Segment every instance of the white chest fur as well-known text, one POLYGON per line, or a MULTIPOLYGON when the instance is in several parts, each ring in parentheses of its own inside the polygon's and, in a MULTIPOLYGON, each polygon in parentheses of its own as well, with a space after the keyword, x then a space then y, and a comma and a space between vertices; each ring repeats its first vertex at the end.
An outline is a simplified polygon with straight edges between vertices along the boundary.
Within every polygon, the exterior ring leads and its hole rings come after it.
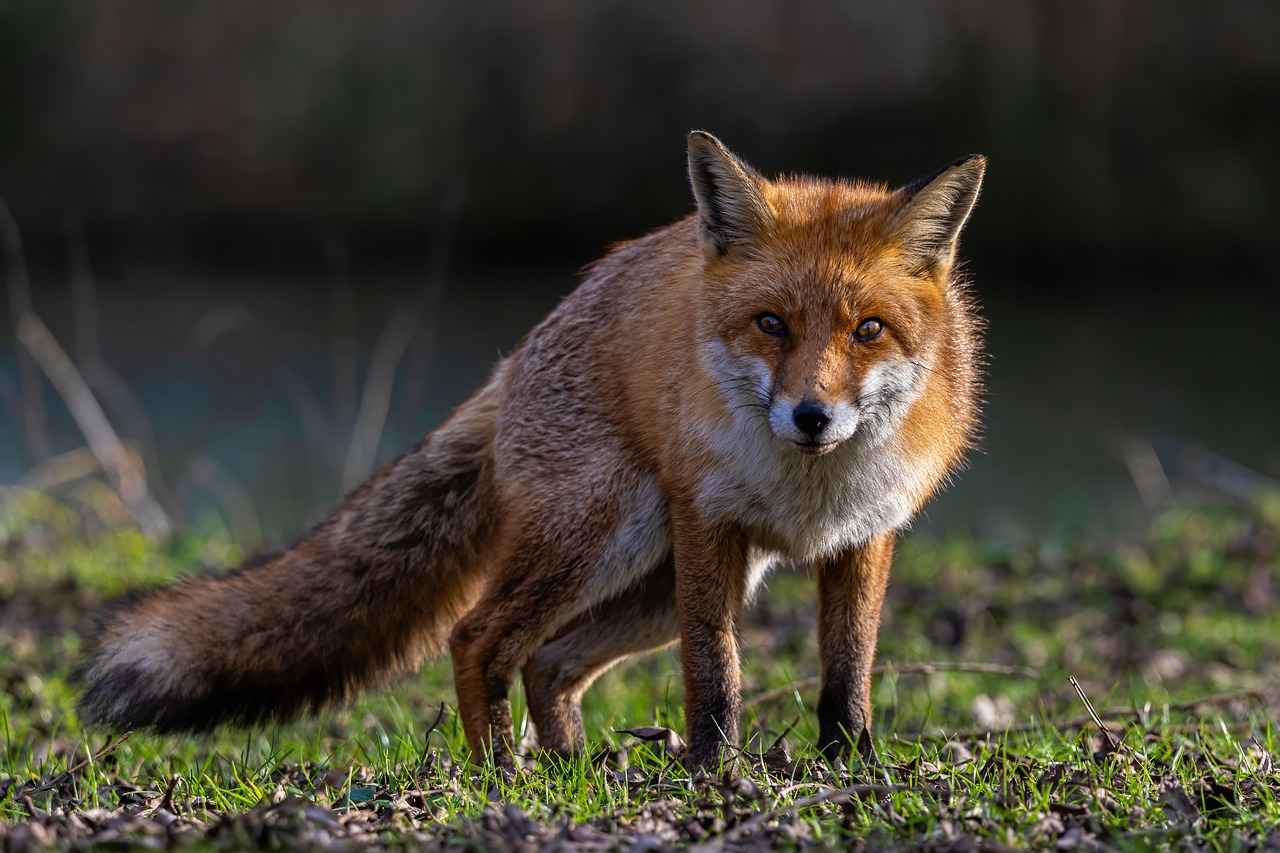
MULTIPOLYGON (((834 451, 818 457, 802 454, 760 417, 759 407, 745 404, 772 397, 773 378, 764 362, 751 357, 733 358, 720 340, 712 340, 701 349, 702 366, 720 387, 728 409, 727 417, 699 424, 698 435, 715 462, 706 466, 697 494, 701 509, 708 517, 728 519, 760 533, 763 547, 776 549, 792 560, 812 560, 867 541, 875 535, 906 525, 929 476, 927 465, 915 464, 899 451, 892 436, 919 393, 920 370, 913 362, 886 363, 867 372, 862 393, 880 392, 889 405, 871 408, 870 416, 855 420, 857 430, 834 451), (755 388, 743 389, 743 381, 755 388)), ((770 415, 778 415, 777 401, 772 402, 770 415)))
POLYGON ((736 420, 732 428, 710 434, 710 444, 717 461, 699 482, 698 501, 707 517, 731 520, 762 533, 767 544, 795 560, 812 560, 866 541, 881 532, 901 527, 909 521, 922 476, 897 453, 891 442, 869 447, 857 436, 823 457, 807 457, 782 444, 758 424, 736 420))

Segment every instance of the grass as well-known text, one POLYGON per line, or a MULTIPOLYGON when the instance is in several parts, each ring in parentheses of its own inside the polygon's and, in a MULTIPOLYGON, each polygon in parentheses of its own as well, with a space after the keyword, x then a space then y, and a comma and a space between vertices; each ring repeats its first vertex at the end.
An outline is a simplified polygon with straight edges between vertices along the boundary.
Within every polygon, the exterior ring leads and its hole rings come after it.
POLYGON ((448 661, 433 663, 394 689, 366 695, 353 705, 289 725, 218 732, 208 737, 158 737, 138 732, 104 750, 110 733, 83 729, 76 716, 71 675, 99 604, 129 589, 236 562, 237 549, 216 531, 156 545, 95 509, 102 494, 63 499, 17 493, 5 496, 0 520, 0 837, 6 845, 96 843, 272 848, 358 842, 471 846, 660 847, 702 843, 750 848, 867 841, 874 846, 1108 846, 1139 850, 1184 841, 1229 851, 1280 840, 1280 742, 1273 691, 1280 650, 1280 504, 1228 507, 1185 504, 1162 512, 1132 541, 1063 547, 1047 544, 994 547, 970 538, 938 542, 907 536, 896 567, 879 653, 886 670, 875 685, 877 759, 832 766, 815 755, 815 615, 811 580, 791 573, 774 578, 743 631, 747 742, 735 775, 692 780, 663 744, 682 721, 680 670, 672 652, 642 659, 609 672, 588 695, 583 710, 592 748, 576 760, 536 759, 512 781, 470 762, 453 704, 448 661), (1003 665, 1005 672, 913 671, 911 664, 973 662, 1003 665), (1071 675, 1108 723, 1106 733, 1088 717, 1071 675))

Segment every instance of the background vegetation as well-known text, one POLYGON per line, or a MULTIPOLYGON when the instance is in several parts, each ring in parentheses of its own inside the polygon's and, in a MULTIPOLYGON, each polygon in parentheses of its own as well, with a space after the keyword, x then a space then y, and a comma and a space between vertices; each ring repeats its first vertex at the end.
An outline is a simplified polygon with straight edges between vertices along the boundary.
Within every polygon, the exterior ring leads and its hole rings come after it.
POLYGON ((314 233, 333 226, 359 229, 358 248, 383 262, 421 257, 424 226, 441 216, 441 198, 466 187, 459 235, 481 260, 511 263, 514 246, 550 261, 584 261, 603 243, 649 229, 690 205, 680 174, 682 133, 693 126, 714 129, 769 171, 800 170, 905 181, 973 150, 991 155, 992 177, 972 240, 999 261, 1032 265, 1042 252, 1168 250, 1206 262, 1265 251, 1280 199, 1280 169, 1272 155, 1280 66, 1273 43, 1280 11, 1270 3, 931 1, 903 4, 753 2, 733 5, 673 2, 408 2, 341 3, 83 4, 14 0, 4 10, 0 183, 31 231, 59 235, 64 210, 79 209, 111 257, 192 256, 205 263, 315 263, 314 233))

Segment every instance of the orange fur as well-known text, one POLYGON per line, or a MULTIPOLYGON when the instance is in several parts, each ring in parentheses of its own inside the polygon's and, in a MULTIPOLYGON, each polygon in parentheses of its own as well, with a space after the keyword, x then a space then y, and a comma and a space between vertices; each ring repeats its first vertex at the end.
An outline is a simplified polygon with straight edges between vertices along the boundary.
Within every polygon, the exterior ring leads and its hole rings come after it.
POLYGON ((799 177, 766 180, 706 133, 689 139, 689 170, 698 213, 615 249, 587 270, 584 282, 499 367, 491 383, 419 447, 351 496, 334 516, 281 556, 231 577, 185 583, 156 594, 110 619, 89 667, 85 706, 91 717, 122 726, 196 727, 230 717, 256 719, 338 698, 441 649, 447 631, 463 725, 473 750, 511 764, 510 682, 522 670, 533 720, 543 747, 568 752, 584 743, 578 701, 593 679, 625 656, 681 640, 691 764, 712 765, 739 725, 737 621, 765 572, 780 560, 817 568, 824 685, 820 713, 823 748, 836 755, 870 723, 869 674, 895 534, 955 469, 973 438, 979 397, 979 324, 971 301, 952 273, 958 237, 977 196, 986 161, 971 157, 907 188, 799 177))

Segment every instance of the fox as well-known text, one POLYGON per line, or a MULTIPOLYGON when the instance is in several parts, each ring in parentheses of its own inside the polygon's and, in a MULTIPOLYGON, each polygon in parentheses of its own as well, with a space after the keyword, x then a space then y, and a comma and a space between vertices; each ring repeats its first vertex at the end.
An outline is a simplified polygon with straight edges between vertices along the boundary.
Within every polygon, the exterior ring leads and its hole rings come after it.
POLYGON ((83 670, 80 706, 86 721, 116 728, 202 732, 226 722, 250 725, 319 710, 447 653, 451 657, 458 713, 473 759, 517 767, 509 691, 520 675, 538 749, 567 755, 586 747, 580 702, 593 680, 624 659, 679 643, 685 717, 685 763, 714 771, 738 740, 741 703, 740 628, 745 610, 773 568, 786 563, 815 576, 820 680, 817 748, 831 760, 849 756, 871 729, 871 672, 896 540, 922 506, 956 474, 974 444, 980 415, 983 322, 956 253, 982 185, 987 159, 973 154, 906 186, 794 175, 766 178, 708 131, 687 136, 687 172, 695 209, 671 225, 617 245, 583 271, 579 285, 494 368, 486 383, 422 441, 351 492, 331 515, 286 549, 222 575, 186 579, 125 604, 106 616, 83 670))

